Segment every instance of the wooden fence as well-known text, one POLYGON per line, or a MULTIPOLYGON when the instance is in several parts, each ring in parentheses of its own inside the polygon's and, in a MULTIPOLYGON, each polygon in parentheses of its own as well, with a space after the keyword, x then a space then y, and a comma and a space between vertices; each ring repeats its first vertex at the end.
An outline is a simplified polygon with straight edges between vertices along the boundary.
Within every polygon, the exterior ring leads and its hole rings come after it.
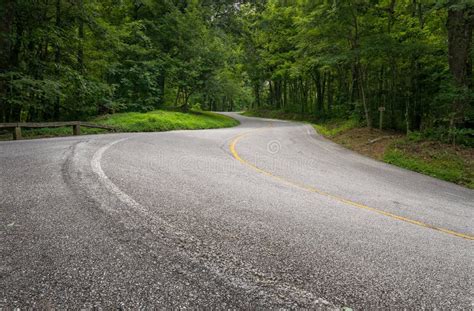
POLYGON ((16 140, 22 139, 22 135, 21 128, 46 128, 61 127, 70 126, 72 127, 73 135, 81 135, 81 127, 95 128, 104 129, 112 131, 116 131, 116 128, 108 126, 91 123, 78 121, 69 121, 65 122, 54 122, 32 123, 0 123, 0 129, 13 129, 13 139, 16 140))

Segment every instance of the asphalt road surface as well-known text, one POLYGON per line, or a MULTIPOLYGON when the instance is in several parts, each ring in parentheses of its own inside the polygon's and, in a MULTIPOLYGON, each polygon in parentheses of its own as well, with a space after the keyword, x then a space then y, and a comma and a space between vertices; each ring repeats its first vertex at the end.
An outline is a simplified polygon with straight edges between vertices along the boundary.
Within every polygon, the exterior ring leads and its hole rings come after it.
POLYGON ((86 307, 239 308, 295 308, 338 309, 412 308, 469 309, 473 308, 473 225, 474 191, 376 161, 351 152, 321 137, 307 124, 250 118, 231 114, 242 122, 237 128, 156 133, 114 134, 4 142, 0 142, 0 307, 86 307))

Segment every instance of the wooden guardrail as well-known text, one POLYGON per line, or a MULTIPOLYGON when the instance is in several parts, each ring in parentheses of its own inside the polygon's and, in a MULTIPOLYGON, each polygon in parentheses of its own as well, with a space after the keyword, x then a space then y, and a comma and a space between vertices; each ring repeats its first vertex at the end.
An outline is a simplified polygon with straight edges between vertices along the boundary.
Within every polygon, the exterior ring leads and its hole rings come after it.
POLYGON ((22 139, 22 135, 21 128, 45 128, 60 127, 71 126, 73 130, 73 135, 81 135, 81 126, 91 128, 96 128, 109 130, 114 131, 118 130, 114 127, 85 122, 77 121, 67 121, 65 122, 51 122, 33 123, 29 122, 23 123, 0 123, 0 129, 13 129, 13 139, 16 140, 22 139))

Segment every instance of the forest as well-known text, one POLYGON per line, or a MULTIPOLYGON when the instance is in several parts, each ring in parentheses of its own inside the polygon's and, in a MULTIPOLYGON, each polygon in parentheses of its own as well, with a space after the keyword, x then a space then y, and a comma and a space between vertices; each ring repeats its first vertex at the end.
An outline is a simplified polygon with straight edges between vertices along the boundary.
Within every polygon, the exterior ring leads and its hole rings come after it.
POLYGON ((142 112, 160 109, 228 111, 253 110, 274 110, 300 115, 305 119, 353 118, 368 128, 381 127, 402 132, 420 132, 435 138, 455 142, 472 142, 474 134, 474 110, 472 29, 474 25, 474 2, 469 0, 164 0, 2 0, 0 11, 0 122, 74 120, 85 120, 100 115, 121 112, 142 112))

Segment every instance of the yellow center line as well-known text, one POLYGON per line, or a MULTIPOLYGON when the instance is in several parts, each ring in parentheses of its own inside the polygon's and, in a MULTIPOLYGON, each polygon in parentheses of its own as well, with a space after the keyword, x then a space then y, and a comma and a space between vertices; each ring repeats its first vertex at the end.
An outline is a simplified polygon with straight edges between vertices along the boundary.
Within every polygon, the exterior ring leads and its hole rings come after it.
MULTIPOLYGON (((474 240, 474 236, 469 235, 428 224, 398 215, 362 204, 325 192, 314 187, 292 181, 280 176, 274 175, 270 172, 264 170, 249 162, 241 157, 236 150, 236 146, 239 141, 250 134, 252 132, 246 132, 234 138, 231 142, 229 146, 230 151, 234 158, 240 162, 250 167, 256 171, 287 185, 328 197, 334 200, 357 208, 371 211, 400 221, 442 232, 450 235, 469 240, 474 240)), ((265 128, 261 128, 257 130, 267 129, 265 128)))

